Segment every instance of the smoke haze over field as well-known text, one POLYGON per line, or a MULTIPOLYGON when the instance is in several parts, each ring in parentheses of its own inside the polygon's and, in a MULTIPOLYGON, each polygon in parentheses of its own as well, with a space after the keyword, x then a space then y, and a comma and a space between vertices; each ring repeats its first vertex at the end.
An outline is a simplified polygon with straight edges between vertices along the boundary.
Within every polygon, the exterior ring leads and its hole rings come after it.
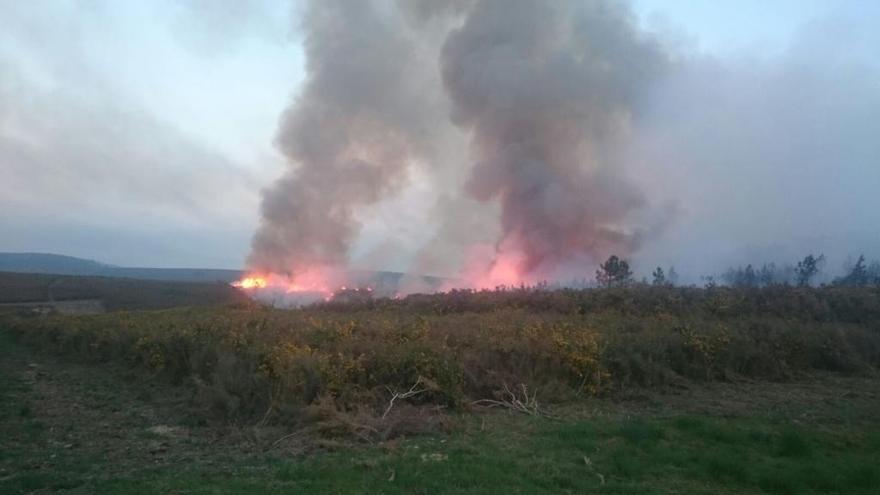
POLYGON ((106 1, 42 3, 0 1, 0 251, 50 251, 96 258, 124 265, 247 266, 264 271, 293 272, 316 265, 394 270, 464 278, 474 285, 591 277, 597 262, 614 252, 630 258, 640 276, 658 265, 674 265, 687 282, 736 264, 794 261, 811 252, 825 252, 832 272, 849 256, 880 258, 880 103, 879 6, 871 2, 736 2, 698 6, 656 1, 342 1, 154 2, 139 5, 106 1))
MULTIPOLYGON (((673 46, 642 28, 626 4, 609 1, 577 2, 493 1, 461 2, 444 9, 431 4, 364 2, 358 4, 312 2, 303 21, 309 77, 303 91, 285 113, 277 139, 292 168, 263 194, 263 221, 253 241, 252 267, 262 271, 294 272, 315 265, 346 266, 369 208, 406 188, 407 179, 417 172, 446 193, 436 198, 427 228, 441 226, 426 244, 431 257, 459 260, 445 272, 482 286, 556 279, 579 272, 587 276, 598 262, 613 253, 669 264, 687 258, 694 271, 711 270, 717 261, 740 262, 735 252, 762 251, 763 261, 801 254, 776 245, 789 239, 804 243, 802 249, 823 249, 815 234, 847 237, 862 225, 871 250, 870 225, 846 212, 867 212, 878 204, 872 193, 879 183, 875 124, 869 117, 878 107, 879 89, 868 68, 826 52, 818 64, 804 42, 827 33, 802 32, 788 51, 771 59, 720 61, 673 46), (817 209, 815 202, 825 192, 828 167, 858 170, 835 206, 817 209), (469 201, 489 214, 480 221, 488 228, 459 232, 442 227, 467 222, 459 205, 469 201), (440 181, 435 169, 453 169, 458 181, 440 181), (419 36, 427 23, 434 23, 434 36, 419 36), (455 153, 466 142, 467 154, 455 153)), ((421 256, 406 270, 425 272, 421 256)))
POLYGON ((838 272, 843 261, 860 253, 880 258, 880 139, 880 120, 880 62, 864 36, 877 18, 868 17, 865 24, 829 19, 804 26, 785 50, 775 55, 726 59, 685 53, 664 81, 652 89, 651 107, 646 116, 633 160, 641 163, 637 174, 644 188, 653 189, 653 195, 676 197, 681 207, 681 216, 663 238, 640 254, 645 264, 678 258, 690 281, 732 265, 770 261, 791 263, 811 252, 823 252, 831 258, 827 271, 838 272))
MULTIPOLYGON (((398 190, 410 167, 461 167, 468 178, 463 190, 450 193, 500 205, 500 234, 478 266, 464 266, 466 281, 478 284, 518 283, 556 277, 561 266, 588 265, 611 253, 633 253, 644 237, 643 227, 633 224, 629 215, 647 205, 641 193, 624 178, 623 150, 630 145, 630 124, 650 84, 658 79, 667 62, 657 43, 639 31, 631 11, 613 2, 527 2, 485 1, 446 10, 416 9, 402 13, 383 3, 312 2, 304 18, 308 77, 306 86, 282 120, 278 141, 293 168, 263 193, 263 220, 254 240, 251 266, 258 271, 294 272, 317 265, 345 266, 358 228, 357 210, 378 202, 398 190), (470 144, 470 160, 448 162, 441 152, 429 153, 433 138, 454 132, 453 125, 470 144), (441 47, 422 47, 426 40, 417 38, 417 28, 439 16, 453 15, 459 25, 437 40, 441 47), (448 109, 423 95, 446 94, 448 109), (442 80, 430 77, 431 70, 440 72, 442 80), (424 56, 440 54, 436 61, 424 56)), ((458 209, 436 210, 440 223, 458 222, 458 209)))

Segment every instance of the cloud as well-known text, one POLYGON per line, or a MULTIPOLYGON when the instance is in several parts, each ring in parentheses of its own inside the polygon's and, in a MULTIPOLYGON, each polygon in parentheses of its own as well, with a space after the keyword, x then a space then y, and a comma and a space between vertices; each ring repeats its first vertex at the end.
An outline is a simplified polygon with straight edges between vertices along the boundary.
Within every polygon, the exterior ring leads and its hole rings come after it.
MULTIPOLYGON (((201 228, 209 238, 232 222, 245 232, 253 219, 260 176, 155 116, 127 95, 88 54, 95 22, 106 14, 97 3, 82 11, 67 6, 77 15, 53 17, 42 7, 16 4, 5 10, 0 26, 2 46, 0 50, 0 172, 0 207, 4 212, 0 227, 6 232, 16 232, 17 237, 4 239, 1 249, 24 248, 28 240, 33 241, 31 249, 64 252, 79 242, 44 242, 61 237, 44 235, 47 229, 62 232, 102 232, 93 241, 94 252, 103 252, 104 245, 114 245, 113 228, 121 240, 139 228, 153 233, 166 252, 174 245, 183 253, 189 251, 179 233, 201 228), (22 227, 33 224, 34 233, 22 227)), ((228 260, 241 257, 240 246, 236 255, 205 253, 205 257, 228 260)), ((130 252, 132 264, 150 251, 130 252)), ((173 257, 164 264, 176 264, 173 257)))

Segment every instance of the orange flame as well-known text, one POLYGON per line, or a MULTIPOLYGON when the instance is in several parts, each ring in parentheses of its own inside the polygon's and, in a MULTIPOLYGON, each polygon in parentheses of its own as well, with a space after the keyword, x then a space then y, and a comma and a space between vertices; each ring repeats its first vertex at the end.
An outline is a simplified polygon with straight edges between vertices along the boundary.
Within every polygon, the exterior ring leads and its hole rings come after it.
POLYGON ((523 273, 524 256, 514 248, 500 251, 494 246, 488 245, 474 245, 468 251, 460 279, 450 281, 441 287, 441 291, 446 291, 456 288, 464 287, 477 290, 492 289, 499 287, 511 287, 534 282, 523 273))
POLYGON ((231 286, 244 289, 259 289, 267 287, 267 281, 264 277, 256 276, 249 276, 251 277, 246 277, 238 281, 232 282, 231 286))
MULTIPOLYGON (((232 286, 245 290, 257 298, 264 297, 275 300, 280 294, 287 294, 293 298, 287 301, 294 305, 307 304, 316 300, 322 299, 326 301, 332 299, 335 293, 333 287, 345 279, 341 271, 323 267, 313 267, 301 271, 294 275, 250 273, 240 280, 232 282, 232 286)), ((346 286, 342 286, 343 291, 346 286)))

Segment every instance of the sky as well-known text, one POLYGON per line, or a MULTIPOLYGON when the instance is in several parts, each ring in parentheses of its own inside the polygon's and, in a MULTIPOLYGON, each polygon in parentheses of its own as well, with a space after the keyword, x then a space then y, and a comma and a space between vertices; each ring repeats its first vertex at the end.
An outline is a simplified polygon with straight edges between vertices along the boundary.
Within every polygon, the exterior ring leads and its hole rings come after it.
MULTIPOLYGON (((84 0, 0 1, 0 252, 54 252, 128 266, 239 268, 244 264, 259 217, 260 194, 286 169, 275 142, 281 114, 299 92, 305 76, 300 4, 292 1, 248 0, 84 0)), ((635 0, 630 3, 640 25, 674 53, 679 69, 655 89, 632 151, 632 173, 656 205, 669 204, 680 213, 667 230, 637 253, 636 268, 675 264, 690 278, 733 263, 803 257, 806 244, 828 252, 838 261, 861 251, 880 256, 876 191, 880 183, 876 112, 880 107, 880 34, 880 3, 869 0, 791 0, 761 1, 635 0)), ((364 224, 352 253, 354 265, 365 268, 405 270, 420 245, 431 239, 423 224, 432 206, 430 182, 416 174, 405 189, 364 213, 364 224)))

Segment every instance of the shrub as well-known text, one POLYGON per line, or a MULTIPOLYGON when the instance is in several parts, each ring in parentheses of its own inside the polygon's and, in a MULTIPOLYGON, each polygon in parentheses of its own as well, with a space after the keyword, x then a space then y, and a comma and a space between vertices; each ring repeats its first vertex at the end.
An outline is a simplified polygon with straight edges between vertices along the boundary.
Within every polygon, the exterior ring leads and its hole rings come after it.
POLYGON ((724 380, 736 376, 780 380, 814 369, 853 373, 880 368, 880 290, 873 288, 820 288, 704 289, 644 286, 595 290, 542 290, 526 288, 494 291, 455 291, 446 294, 413 296, 399 300, 353 300, 294 310, 278 310, 249 305, 81 316, 5 317, 0 323, 27 342, 54 352, 97 362, 113 361, 132 364, 175 383, 191 383, 206 413, 232 419, 250 419, 285 423, 302 421, 331 404, 343 419, 382 414, 393 395, 419 384, 420 391, 398 407, 427 406, 458 408, 477 400, 493 397, 499 390, 524 384, 544 402, 569 400, 575 396, 611 393, 630 387, 655 387, 682 380, 724 380))

